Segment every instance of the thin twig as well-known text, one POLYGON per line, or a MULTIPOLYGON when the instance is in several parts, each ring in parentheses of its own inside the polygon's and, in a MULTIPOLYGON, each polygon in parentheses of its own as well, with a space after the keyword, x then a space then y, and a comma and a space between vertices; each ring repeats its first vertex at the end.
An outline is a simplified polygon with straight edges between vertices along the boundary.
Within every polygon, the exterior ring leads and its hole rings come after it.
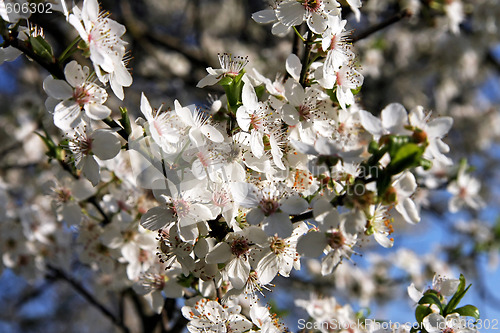
POLYGON ((129 329, 125 325, 123 321, 118 317, 116 316, 108 309, 102 304, 88 291, 77 281, 62 270, 58 268, 48 264, 48 268, 52 273, 54 278, 59 278, 65 281, 70 285, 84 298, 92 305, 97 308, 100 312, 114 323, 118 327, 122 329, 124 333, 129 333, 129 329))
POLYGON ((309 68, 309 60, 311 52, 312 47, 312 43, 314 39, 314 34, 312 31, 308 30, 308 35, 307 39, 305 43, 305 49, 302 60, 302 66, 300 76, 300 83, 303 87, 304 85, 307 77, 307 73, 309 68))
POLYGON ((412 13, 408 10, 403 10, 395 15, 380 23, 368 28, 368 29, 360 33, 355 35, 351 38, 351 42, 354 43, 369 36, 374 33, 387 27, 405 18, 411 17, 412 13))

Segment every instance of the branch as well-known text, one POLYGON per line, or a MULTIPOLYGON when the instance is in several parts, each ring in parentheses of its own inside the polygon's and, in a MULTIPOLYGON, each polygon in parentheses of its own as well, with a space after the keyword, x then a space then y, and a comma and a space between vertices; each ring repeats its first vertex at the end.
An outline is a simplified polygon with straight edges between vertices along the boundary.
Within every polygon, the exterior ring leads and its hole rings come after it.
POLYGON ((403 10, 395 15, 380 23, 368 28, 368 29, 358 34, 357 34, 351 38, 352 43, 354 43, 369 36, 374 33, 387 27, 395 23, 396 23, 405 18, 411 17, 412 13, 408 10, 403 10))
POLYGON ((312 43, 314 39, 314 33, 310 30, 308 28, 308 35, 307 39, 305 43, 305 49, 302 60, 302 66, 300 76, 300 84, 304 87, 307 76, 307 72, 309 68, 309 60, 311 52, 312 47, 312 43))
POLYGON ((62 270, 51 265, 47 265, 48 269, 53 273, 53 277, 61 279, 65 281, 69 284, 84 298, 92 305, 96 307, 100 312, 114 323, 117 327, 121 328, 124 333, 129 333, 129 330, 121 319, 113 314, 113 313, 102 304, 89 292, 77 281, 62 270))
POLYGON ((54 57, 52 61, 53 62, 49 62, 35 53, 31 45, 29 42, 20 40, 17 37, 17 32, 13 33, 9 33, 5 36, 4 47, 11 46, 23 52, 27 56, 39 64, 57 79, 65 80, 64 72, 60 65, 54 57))

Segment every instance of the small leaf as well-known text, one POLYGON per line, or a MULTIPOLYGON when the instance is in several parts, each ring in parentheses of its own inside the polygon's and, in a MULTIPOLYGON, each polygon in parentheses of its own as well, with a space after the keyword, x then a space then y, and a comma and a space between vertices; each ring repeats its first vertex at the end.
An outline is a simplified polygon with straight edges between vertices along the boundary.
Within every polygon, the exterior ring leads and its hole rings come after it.
POLYGON ((229 77, 230 76, 226 76, 222 78, 219 82, 220 85, 224 86, 228 86, 232 84, 233 84, 233 78, 229 77))
POLYGON ((415 311, 415 317, 418 323, 422 323, 423 319, 432 312, 430 306, 418 305, 415 311))
POLYGON ((51 46, 44 40, 42 36, 37 36, 35 37, 29 37, 29 41, 33 49, 34 53, 46 60, 50 62, 54 61, 53 60, 53 52, 51 46))
POLYGON ((123 107, 120 107, 121 118, 119 121, 120 123, 123 127, 128 135, 130 136, 132 132, 130 121, 130 119, 128 115, 128 109, 123 107))
POLYGON ((418 304, 422 304, 420 305, 427 304, 434 304, 438 306, 441 311, 442 311, 442 305, 438 297, 434 294, 426 294, 419 300, 418 304))
POLYGON ((467 316, 472 317, 476 319, 478 319, 480 318, 480 314, 478 308, 472 305, 465 305, 452 311, 452 313, 457 313, 462 316, 467 316))
POLYGON ((456 292, 455 293, 446 306, 444 310, 444 315, 446 315, 452 312, 458 305, 460 301, 463 297, 470 287, 472 285, 469 285, 466 289, 465 286, 466 282, 465 277, 461 273, 459 280, 460 282, 456 292))

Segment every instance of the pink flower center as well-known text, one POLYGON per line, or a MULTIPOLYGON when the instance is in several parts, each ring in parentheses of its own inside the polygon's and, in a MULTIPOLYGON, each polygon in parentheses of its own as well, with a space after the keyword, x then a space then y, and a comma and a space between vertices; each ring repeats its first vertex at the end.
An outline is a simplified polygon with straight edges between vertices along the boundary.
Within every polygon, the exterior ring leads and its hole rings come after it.
POLYGON ((328 244, 334 249, 338 249, 342 247, 345 243, 345 238, 341 232, 339 231, 335 231, 330 234, 329 235, 328 240, 328 244))
POLYGON ((257 114, 254 113, 250 115, 250 123, 253 129, 259 130, 263 125, 262 118, 257 115, 257 114))
POLYGON ((266 216, 268 216, 274 213, 278 210, 279 206, 279 203, 276 201, 272 199, 268 198, 265 198, 261 200, 259 205, 260 205, 261 210, 263 211, 266 216))
POLYGON ((198 152, 196 155, 200 161, 203 166, 203 167, 207 168, 210 164, 210 160, 209 156, 208 156, 202 152, 198 152))
POLYGON ((305 105, 301 105, 298 107, 298 111, 300 118, 300 120, 303 121, 307 120, 311 118, 311 110, 309 106, 305 105))
POLYGON ((89 103, 90 101, 90 93, 86 90, 84 86, 79 86, 75 88, 73 94, 73 98, 80 106, 84 106, 84 105, 89 103))
POLYGON ((247 239, 243 237, 241 237, 234 240, 231 245, 231 252, 238 257, 247 253, 250 248, 250 245, 247 239))
POLYGON ((321 4, 321 0, 304 0, 303 3, 303 5, 307 11, 312 12, 316 12, 320 10, 321 4))
POLYGON ((182 218, 188 215, 190 208, 190 207, 189 203, 182 199, 178 199, 180 200, 174 200, 173 205, 173 209, 176 215, 180 218, 182 218))
POLYGON ((271 249, 276 255, 281 254, 284 252, 285 252, 286 247, 286 243, 283 239, 276 236, 274 236, 271 242, 270 247, 271 249))

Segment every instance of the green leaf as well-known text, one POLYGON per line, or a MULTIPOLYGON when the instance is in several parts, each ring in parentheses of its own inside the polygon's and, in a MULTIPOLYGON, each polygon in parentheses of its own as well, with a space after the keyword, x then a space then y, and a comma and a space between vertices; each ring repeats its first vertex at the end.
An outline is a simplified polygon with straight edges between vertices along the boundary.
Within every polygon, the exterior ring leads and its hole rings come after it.
POLYGON ((229 77, 230 76, 227 76, 223 77, 219 82, 218 81, 219 85, 224 86, 228 86, 233 84, 233 78, 229 77))
POLYGON ((470 287, 472 285, 470 285, 466 288, 465 289, 466 282, 465 277, 461 273, 459 280, 460 282, 456 292, 455 293, 446 306, 444 310, 444 316, 450 313, 457 307, 459 303, 470 287))
POLYGON ((387 168, 388 172, 394 175, 400 173, 406 169, 420 165, 420 160, 424 152, 425 148, 417 145, 413 143, 408 143, 403 146, 396 152, 392 158, 390 163, 387 168))
POLYGON ((357 88, 353 89, 351 89, 351 92, 354 94, 352 95, 356 95, 361 91, 362 85, 358 86, 357 88))
POLYGON ((470 305, 465 305, 452 311, 452 313, 457 313, 462 316, 467 316, 472 317, 476 319, 480 319, 480 315, 479 311, 476 306, 470 305))
POLYGON ((368 147, 368 151, 370 154, 374 154, 379 150, 379 146, 377 142, 373 140, 372 140, 369 145, 368 147))
POLYGON ((423 319, 428 315, 432 313, 432 311, 430 308, 430 306, 418 305, 415 311, 415 317, 418 323, 422 323, 423 319))
POLYGON ((422 304, 420 305, 427 304, 434 304, 438 306, 441 311, 442 311, 442 307, 443 309, 441 302, 438 297, 434 294, 430 293, 425 295, 419 300, 418 304, 422 304))
POLYGON ((130 136, 132 132, 130 121, 130 119, 128 115, 128 109, 123 107, 120 107, 121 118, 119 121, 125 130, 128 136, 129 135, 130 136))
POLYGON ((38 36, 34 37, 29 37, 29 41, 32 47, 35 54, 48 61, 51 62, 53 61, 53 52, 51 46, 44 40, 42 36, 38 36))

